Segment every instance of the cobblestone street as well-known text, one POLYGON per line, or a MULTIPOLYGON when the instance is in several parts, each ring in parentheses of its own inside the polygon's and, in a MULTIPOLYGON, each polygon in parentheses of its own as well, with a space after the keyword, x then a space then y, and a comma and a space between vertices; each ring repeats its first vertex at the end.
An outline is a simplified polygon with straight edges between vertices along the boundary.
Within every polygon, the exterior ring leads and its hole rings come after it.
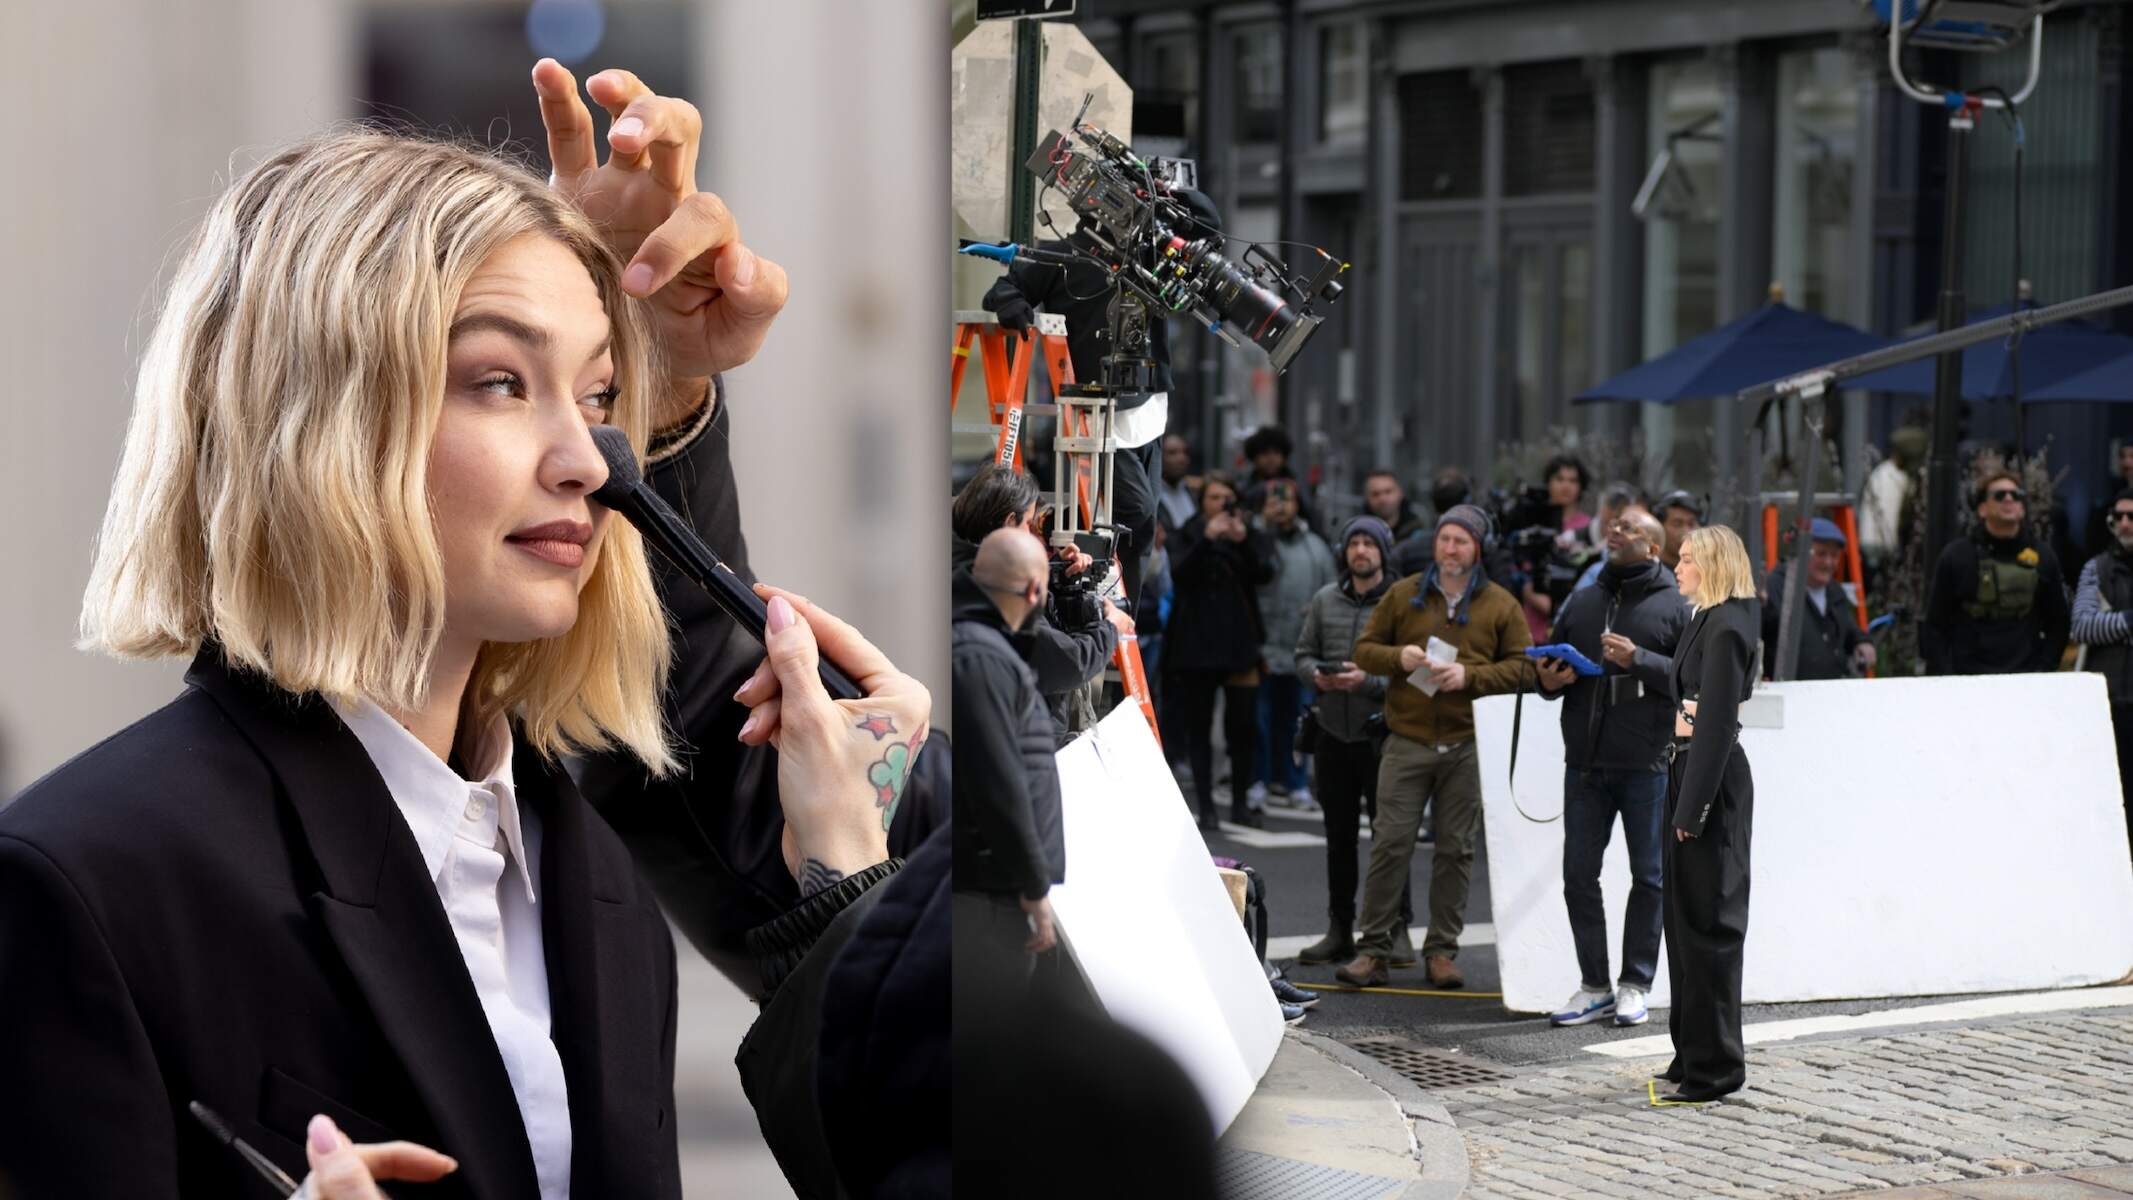
POLYGON ((1664 1060, 1581 1063, 1533 1071, 1501 1085, 1437 1092, 1465 1137, 1472 1176, 1467 1196, 1508 1200, 1550 1197, 1802 1197, 2133 1162, 2133 1010, 2122 1009, 1950 1028, 1749 1048, 1749 1088, 1721 1103, 1698 1107, 1652 1107, 1645 1080, 1664 1060))

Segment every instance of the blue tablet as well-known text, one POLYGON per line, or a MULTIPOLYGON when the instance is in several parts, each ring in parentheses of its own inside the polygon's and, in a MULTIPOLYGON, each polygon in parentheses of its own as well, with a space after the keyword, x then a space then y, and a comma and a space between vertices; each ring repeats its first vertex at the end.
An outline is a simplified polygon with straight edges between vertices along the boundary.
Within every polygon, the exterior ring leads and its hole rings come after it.
POLYGON ((1531 647, 1524 652, 1528 657, 1536 659, 1552 658, 1567 662, 1581 676, 1598 676, 1604 673, 1603 668, 1585 656, 1573 646, 1567 643, 1557 643, 1548 645, 1531 647))

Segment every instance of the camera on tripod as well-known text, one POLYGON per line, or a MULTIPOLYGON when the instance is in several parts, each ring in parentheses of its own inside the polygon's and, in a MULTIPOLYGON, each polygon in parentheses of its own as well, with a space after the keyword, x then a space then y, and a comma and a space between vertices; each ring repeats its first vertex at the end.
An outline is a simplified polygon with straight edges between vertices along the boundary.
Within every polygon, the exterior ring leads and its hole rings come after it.
POLYGON ((1064 630, 1084 629, 1103 620, 1102 599, 1098 591, 1099 571, 1093 568, 1071 573, 1072 562, 1056 559, 1050 562, 1050 595, 1055 625, 1064 630))
POLYGON ((1178 193, 1177 174, 1162 163, 1139 158, 1117 137, 1077 119, 1071 135, 1051 130, 1024 167, 1048 188, 1058 187, 1076 218, 1086 252, 1093 254, 1115 281, 1158 313, 1189 315, 1235 346, 1257 345, 1268 354, 1277 373, 1285 371, 1325 318, 1311 305, 1338 299, 1343 289, 1338 277, 1349 266, 1320 248, 1305 247, 1315 258, 1296 271, 1261 244, 1250 244, 1236 260, 1224 254, 1221 234, 1203 229, 1178 193))

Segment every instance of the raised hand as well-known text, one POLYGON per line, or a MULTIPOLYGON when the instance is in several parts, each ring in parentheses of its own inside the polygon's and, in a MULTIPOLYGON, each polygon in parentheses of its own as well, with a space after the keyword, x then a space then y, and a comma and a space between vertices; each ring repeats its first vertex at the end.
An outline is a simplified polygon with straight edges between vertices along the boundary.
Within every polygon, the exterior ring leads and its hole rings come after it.
POLYGON ((668 402, 655 411, 655 428, 680 423, 704 397, 707 377, 746 363, 756 354, 789 294, 783 268, 751 251, 742 241, 736 221, 718 196, 698 190, 694 177, 703 125, 697 108, 683 99, 659 96, 627 70, 608 69, 587 77, 586 92, 610 115, 608 161, 600 164, 593 122, 570 71, 545 58, 532 69, 553 165, 551 184, 605 231, 610 247, 626 261, 623 289, 650 302, 663 357, 670 373, 668 402))

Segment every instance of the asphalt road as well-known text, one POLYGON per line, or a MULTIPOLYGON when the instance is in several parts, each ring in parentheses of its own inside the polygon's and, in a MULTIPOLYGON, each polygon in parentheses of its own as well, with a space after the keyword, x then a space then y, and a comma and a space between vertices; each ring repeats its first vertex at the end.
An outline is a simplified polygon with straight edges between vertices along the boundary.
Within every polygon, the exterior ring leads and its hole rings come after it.
MULTIPOLYGON (((1500 999, 1479 995, 1499 990, 1498 961, 1493 944, 1463 945, 1456 961, 1466 980, 1464 996, 1409 996, 1324 990, 1302 1027, 1334 1039, 1397 1034, 1508 1066, 1529 1067, 1591 1058, 1579 1048, 1599 1041, 1664 1034, 1667 1011, 1654 1010, 1646 1026, 1619 1029, 1608 1023, 1556 1030, 1542 1017, 1505 1012, 1500 999)), ((1210 852, 1248 862, 1263 878, 1268 892, 1269 940, 1302 934, 1314 941, 1328 930, 1322 816, 1270 808, 1265 832, 1224 825, 1222 832, 1209 835, 1210 852)), ((1821 1015, 1861 1013, 1931 1003, 1931 997, 1746 1006, 1744 1023, 1821 1015)), ((1481 924, 1483 939, 1493 935, 1485 842, 1478 847, 1466 915, 1469 931, 1481 924)), ((1417 927, 1426 924, 1432 847, 1418 844, 1411 868, 1417 927)), ((1301 987, 1316 981, 1332 985, 1333 965, 1306 966, 1275 954, 1274 960, 1301 987)), ((1420 966, 1394 970, 1389 987, 1428 991, 1426 976, 1420 966)), ((1358 851, 1359 874, 1369 855, 1370 838, 1365 830, 1358 851)), ((1619 938, 1620 913, 1610 914, 1611 936, 1619 938)))

